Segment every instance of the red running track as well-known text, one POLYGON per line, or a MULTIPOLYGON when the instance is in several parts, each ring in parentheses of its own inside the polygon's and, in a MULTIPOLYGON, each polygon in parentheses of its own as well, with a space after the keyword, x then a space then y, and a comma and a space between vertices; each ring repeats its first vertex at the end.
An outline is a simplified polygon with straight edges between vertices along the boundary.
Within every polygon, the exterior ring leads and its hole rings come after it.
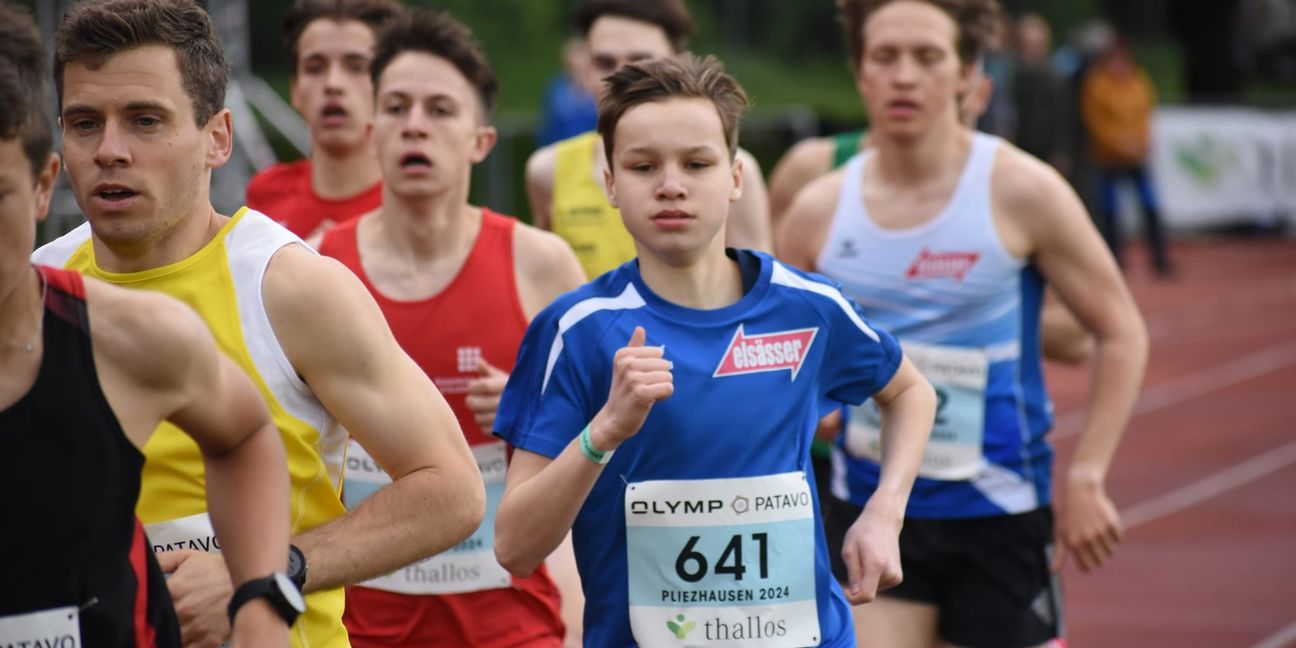
MULTIPOLYGON (((1179 273, 1172 281, 1158 281, 1146 269, 1146 257, 1132 250, 1126 275, 1148 325, 1151 341, 1149 367, 1137 409, 1109 475, 1107 488, 1127 524, 1126 535, 1114 559, 1096 573, 1082 574, 1072 563, 1063 573, 1070 648, 1276 648, 1296 645, 1296 240, 1220 239, 1179 243, 1173 250, 1179 273)), ((1052 437, 1058 450, 1057 476, 1063 474, 1082 423, 1089 368, 1046 368, 1058 418, 1052 437)))

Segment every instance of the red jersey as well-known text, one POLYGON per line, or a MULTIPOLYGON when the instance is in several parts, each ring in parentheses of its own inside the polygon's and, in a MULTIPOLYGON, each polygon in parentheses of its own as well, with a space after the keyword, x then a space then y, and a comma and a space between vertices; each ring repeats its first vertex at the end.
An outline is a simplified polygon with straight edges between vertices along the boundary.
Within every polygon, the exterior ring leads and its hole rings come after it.
POLYGON ((265 214, 298 236, 307 239, 332 227, 378 208, 382 201, 381 183, 377 183, 359 194, 345 199, 333 200, 318 197, 311 184, 312 167, 309 159, 299 161, 273 165, 258 173, 249 181, 246 191, 246 202, 248 207, 265 214))
MULTIPOLYGON (((488 507, 482 528, 464 543, 437 556, 347 590, 347 604, 344 619, 354 647, 385 646, 466 646, 497 648, 516 646, 561 646, 564 629, 560 614, 559 593, 543 567, 527 578, 511 578, 493 559, 493 521, 503 483, 503 446, 499 439, 479 427, 465 403, 468 384, 478 376, 478 358, 510 372, 528 322, 518 297, 513 258, 513 232, 516 221, 483 209, 480 232, 462 268, 440 294, 415 302, 393 300, 380 293, 369 280, 360 262, 356 234, 359 218, 329 230, 320 243, 320 253, 335 258, 354 271, 378 302, 399 344, 436 384, 454 412, 487 480, 488 507), (411 593, 453 590, 462 582, 477 577, 479 571, 493 574, 492 588, 451 594, 411 593), (475 551, 479 561, 467 557, 475 551)), ((344 493, 349 509, 356 492, 374 490, 352 467, 353 460, 362 465, 363 450, 353 445, 344 493)))

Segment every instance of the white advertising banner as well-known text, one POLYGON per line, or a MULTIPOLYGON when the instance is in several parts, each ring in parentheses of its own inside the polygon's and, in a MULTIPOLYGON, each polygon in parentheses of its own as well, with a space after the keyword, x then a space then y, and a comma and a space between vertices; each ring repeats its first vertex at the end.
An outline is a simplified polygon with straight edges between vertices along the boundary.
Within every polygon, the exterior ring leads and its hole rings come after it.
POLYGON ((1272 111, 1244 108, 1214 107, 1159 107, 1154 122, 1152 171, 1156 189, 1168 227, 1189 228, 1237 223, 1269 222, 1275 215, 1296 215, 1296 111, 1272 111))

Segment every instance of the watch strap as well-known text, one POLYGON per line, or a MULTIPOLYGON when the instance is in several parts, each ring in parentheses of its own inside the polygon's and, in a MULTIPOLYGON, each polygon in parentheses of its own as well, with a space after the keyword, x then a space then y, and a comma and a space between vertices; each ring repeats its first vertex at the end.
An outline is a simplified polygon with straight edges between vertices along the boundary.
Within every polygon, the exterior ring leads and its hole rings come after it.
POLYGON ((300 613, 285 598, 274 575, 270 576, 250 580, 237 587, 231 597, 228 609, 229 619, 232 625, 238 612, 243 605, 257 598, 266 598, 276 613, 291 627, 300 613))

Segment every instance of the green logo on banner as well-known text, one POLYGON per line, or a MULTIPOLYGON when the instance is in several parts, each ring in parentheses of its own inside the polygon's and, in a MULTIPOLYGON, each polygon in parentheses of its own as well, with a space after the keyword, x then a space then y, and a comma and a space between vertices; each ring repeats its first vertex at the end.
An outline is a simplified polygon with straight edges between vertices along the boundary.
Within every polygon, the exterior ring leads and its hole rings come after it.
POLYGON ((1179 144, 1176 148, 1176 159, 1179 164, 1199 185, 1213 185, 1228 167, 1236 163, 1238 158, 1233 148, 1208 134, 1201 134, 1194 140, 1179 144))

